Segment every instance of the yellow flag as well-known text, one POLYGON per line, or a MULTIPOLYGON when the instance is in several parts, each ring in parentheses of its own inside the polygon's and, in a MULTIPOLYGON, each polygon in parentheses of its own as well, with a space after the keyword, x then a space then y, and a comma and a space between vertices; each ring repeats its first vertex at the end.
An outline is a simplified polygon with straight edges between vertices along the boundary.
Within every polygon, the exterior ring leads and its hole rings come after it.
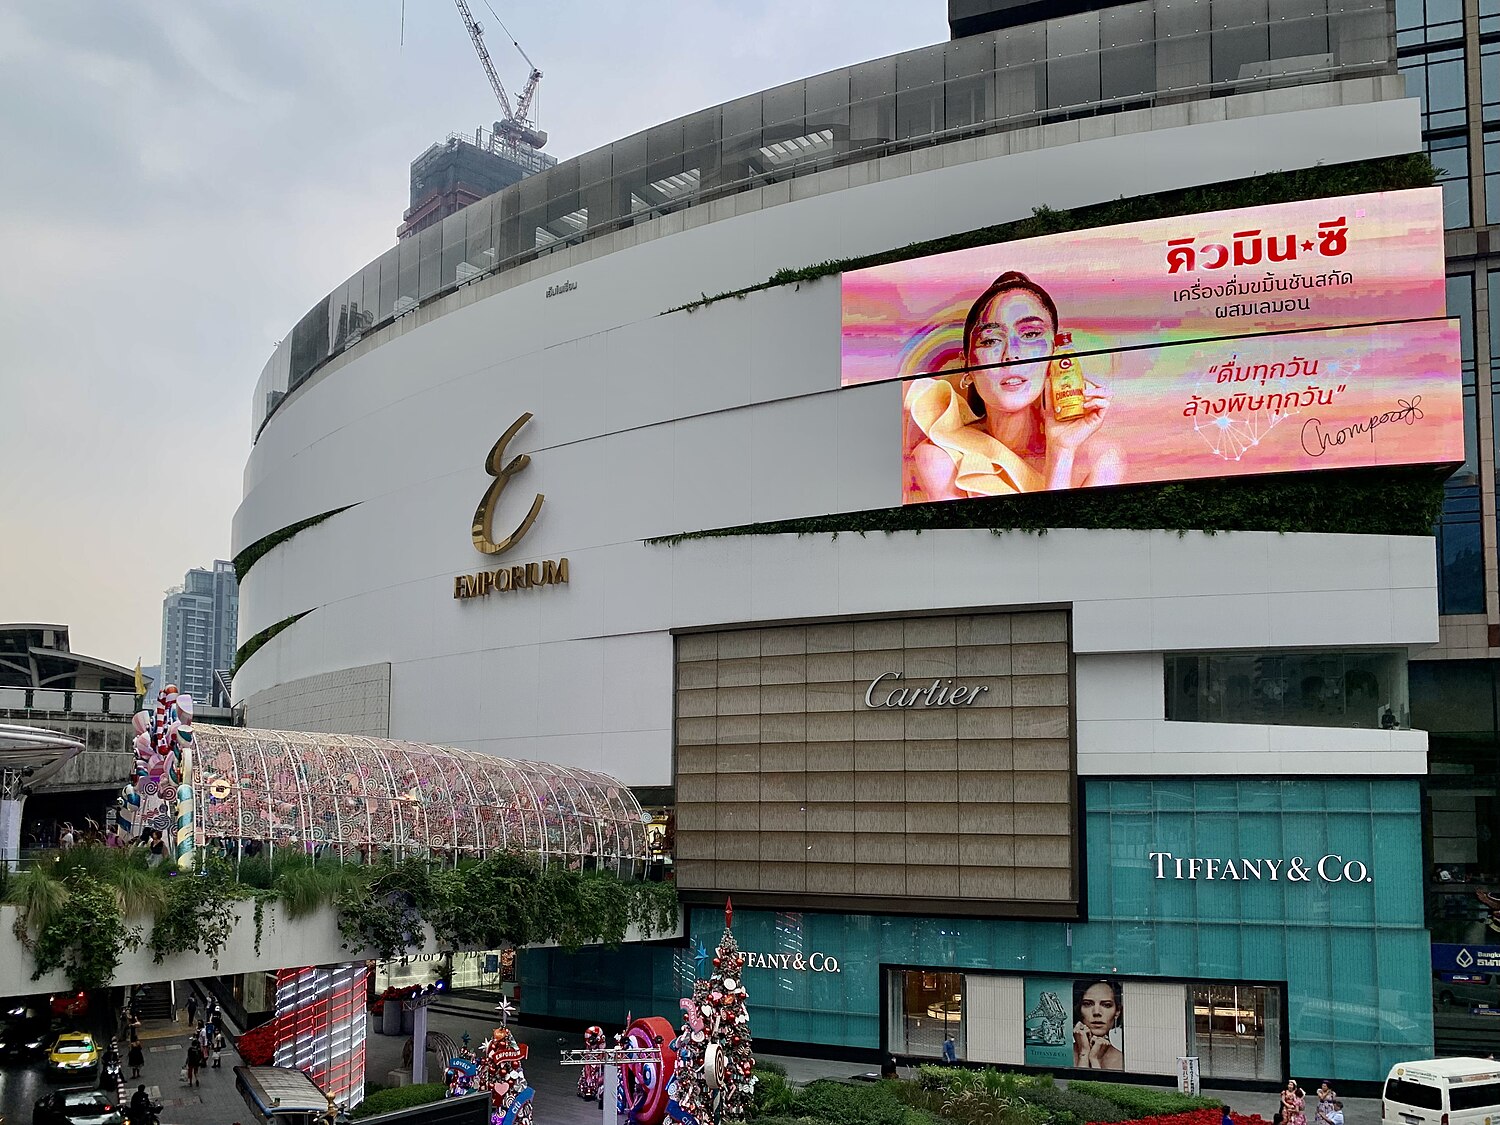
POLYGON ((135 680, 135 695, 143 697, 147 694, 147 687, 142 672, 142 666, 141 661, 138 657, 138 659, 134 674, 135 680))

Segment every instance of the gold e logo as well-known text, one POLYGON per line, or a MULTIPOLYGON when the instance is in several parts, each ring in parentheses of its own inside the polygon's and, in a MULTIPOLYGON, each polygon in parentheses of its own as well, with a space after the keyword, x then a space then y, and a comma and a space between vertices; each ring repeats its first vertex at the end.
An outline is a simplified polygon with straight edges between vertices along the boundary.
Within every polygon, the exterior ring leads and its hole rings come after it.
POLYGON ((516 545, 530 530, 543 505, 544 495, 539 493, 535 496, 529 512, 518 527, 498 542, 492 542, 488 537, 495 506, 508 481, 531 463, 528 455, 518 455, 502 468, 501 464, 507 444, 534 415, 528 412, 517 419, 494 444, 486 460, 486 471, 493 478, 475 512, 471 528, 472 541, 476 549, 487 555, 500 554, 516 545))

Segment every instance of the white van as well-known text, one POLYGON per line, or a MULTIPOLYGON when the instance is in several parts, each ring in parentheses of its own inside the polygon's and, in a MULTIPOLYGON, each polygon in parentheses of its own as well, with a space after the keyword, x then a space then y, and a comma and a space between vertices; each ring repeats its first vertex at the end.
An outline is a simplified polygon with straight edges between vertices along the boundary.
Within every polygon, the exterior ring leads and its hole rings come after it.
POLYGON ((1500 1063, 1493 1059, 1447 1058, 1398 1064, 1390 1070, 1383 1089, 1382 1120, 1388 1125, 1500 1125, 1500 1063))

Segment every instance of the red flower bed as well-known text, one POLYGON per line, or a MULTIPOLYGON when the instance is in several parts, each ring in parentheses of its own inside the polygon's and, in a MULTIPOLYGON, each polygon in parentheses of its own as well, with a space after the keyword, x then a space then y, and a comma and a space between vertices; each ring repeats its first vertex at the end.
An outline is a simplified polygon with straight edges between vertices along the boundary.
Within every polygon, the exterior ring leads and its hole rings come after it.
MULTIPOLYGON (((1220 1110, 1206 1108, 1176 1114, 1151 1116, 1120 1123, 1120 1125, 1220 1125, 1223 1116, 1220 1110)), ((1230 1117, 1234 1125, 1269 1125, 1260 1115, 1248 1115, 1231 1112, 1230 1117)))
POLYGON ((272 1064, 274 1053, 276 1019, 272 1019, 242 1034, 235 1045, 244 1063, 250 1066, 266 1066, 272 1064))
POLYGON ((378 1018, 382 1016, 385 1003, 388 1000, 404 1001, 420 992, 422 986, 411 985, 399 988, 395 987, 388 987, 379 995, 371 1006, 370 1014, 374 1017, 378 1018))

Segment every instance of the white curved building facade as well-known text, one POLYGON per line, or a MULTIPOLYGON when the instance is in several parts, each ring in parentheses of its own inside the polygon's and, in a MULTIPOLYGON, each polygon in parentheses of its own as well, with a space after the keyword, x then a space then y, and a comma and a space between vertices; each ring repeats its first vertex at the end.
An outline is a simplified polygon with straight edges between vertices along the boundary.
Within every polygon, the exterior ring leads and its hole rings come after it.
MULTIPOLYGON (((843 535, 783 532, 653 543, 681 533, 900 507, 901 384, 841 385, 838 274, 682 309, 703 296, 759 285, 778 270, 880 252, 1061 209, 1420 151, 1419 109, 1395 74, 1387 10, 1377 4, 1328 33, 1321 61, 1264 65, 1272 79, 1173 83, 1161 28, 1151 91, 1074 115, 1039 105, 1007 117, 1005 51, 1021 34, 1070 34, 1069 21, 995 32, 926 50, 947 59, 949 95, 962 51, 989 50, 987 118, 815 161, 776 182, 769 159, 701 201, 640 199, 633 225, 585 219, 576 239, 501 246, 501 213, 538 205, 526 180, 489 204, 490 272, 472 266, 385 316, 381 262, 361 273, 364 297, 332 301, 318 360, 279 354, 259 388, 234 550, 263 546, 241 580, 241 638, 282 628, 241 658, 234 689, 250 725, 415 739, 604 773, 637 787, 675 787, 677 877, 689 904, 734 895, 758 1036, 830 1050, 934 1055, 951 1031, 971 1060, 1068 1069, 1027 1034, 1040 995, 1103 974, 1130 1013, 1113 1040, 1128 1073, 1162 1076, 1193 1052, 1216 1079, 1270 1082, 1315 1071, 1358 1082, 1432 1049, 1422 905, 1417 856, 1426 736, 1401 722, 1185 721, 1172 692, 1174 660, 1366 656, 1404 666, 1406 650, 1438 639, 1434 543, 1425 536, 1054 529, 1043 535, 956 529, 843 535), (859 701, 879 671, 985 678, 996 706, 983 728, 878 724, 859 701), (1333 856, 1321 877, 1241 888, 1177 872, 1180 857, 1311 863, 1333 856), (520 542, 490 557, 470 540, 495 440, 528 413, 499 460, 531 458, 504 486, 485 534, 497 542, 545 498, 520 542)), ((587 1022, 673 1003, 717 929, 711 908, 692 915, 690 948, 523 958, 529 1015, 587 1022)), ((761 98, 760 153, 776 147, 770 90, 761 98)), ((1113 17, 1152 5, 1088 12, 1103 37, 1113 17)), ((806 80, 801 110, 810 118, 820 78, 806 80)), ((841 141, 805 125, 803 147, 841 141)))

